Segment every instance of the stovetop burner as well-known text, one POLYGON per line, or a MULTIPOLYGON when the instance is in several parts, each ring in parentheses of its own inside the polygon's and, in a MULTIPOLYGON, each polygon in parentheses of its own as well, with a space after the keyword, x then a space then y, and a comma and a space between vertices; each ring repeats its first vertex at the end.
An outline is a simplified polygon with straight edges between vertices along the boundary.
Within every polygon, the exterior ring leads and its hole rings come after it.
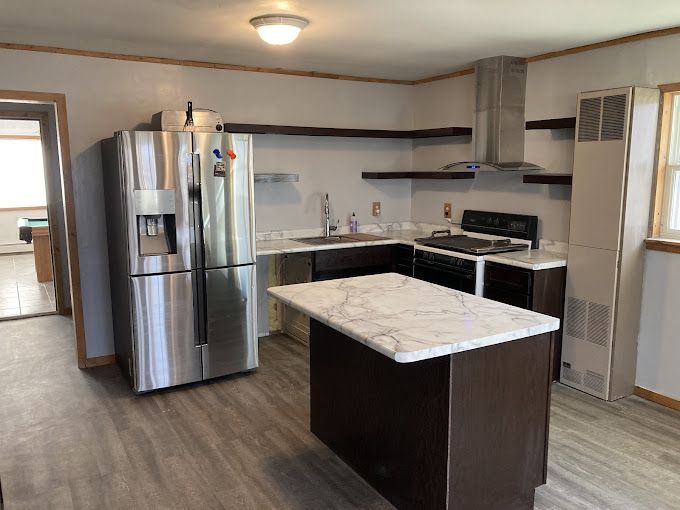
POLYGON ((425 246, 478 255, 494 253, 517 251, 528 249, 527 244, 513 243, 511 239, 500 239, 494 240, 472 237, 462 234, 451 235, 449 231, 434 231, 430 237, 414 239, 415 241, 425 246))

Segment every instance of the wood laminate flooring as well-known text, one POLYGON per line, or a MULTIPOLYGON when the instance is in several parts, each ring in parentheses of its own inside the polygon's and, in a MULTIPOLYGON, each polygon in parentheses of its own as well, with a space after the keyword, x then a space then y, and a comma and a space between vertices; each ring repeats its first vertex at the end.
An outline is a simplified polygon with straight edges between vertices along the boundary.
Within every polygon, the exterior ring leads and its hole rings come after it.
MULTIPOLYGON (((6 510, 49 509, 380 509, 392 507, 309 432, 308 348, 280 334, 261 340, 259 369, 253 373, 134 397, 115 366, 84 370, 76 369, 72 326, 69 318, 52 316, 0 323, 0 479, 6 510)), ((634 397, 609 404, 556 384, 553 395, 548 484, 536 490, 536 509, 680 509, 680 413, 634 397)))

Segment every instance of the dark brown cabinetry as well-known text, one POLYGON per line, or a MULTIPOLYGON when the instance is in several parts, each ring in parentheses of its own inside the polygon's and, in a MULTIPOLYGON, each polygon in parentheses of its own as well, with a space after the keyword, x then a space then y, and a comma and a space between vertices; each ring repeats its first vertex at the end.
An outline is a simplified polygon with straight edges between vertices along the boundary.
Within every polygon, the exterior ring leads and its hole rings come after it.
MULTIPOLYGON (((511 305, 559 318, 562 323, 563 318, 566 272, 566 267, 537 270, 533 270, 506 265, 493 262, 486 262, 485 269, 484 297, 511 305)), ((562 342, 562 328, 553 333, 554 342, 552 361, 553 379, 559 379, 562 342)))
POLYGON ((407 245, 392 245, 392 266, 391 271, 400 274, 407 276, 413 276, 413 267, 414 247, 407 245))
POLYGON ((317 281, 390 272, 392 267, 392 246, 387 245, 373 246, 314 251, 312 258, 312 281, 317 281))

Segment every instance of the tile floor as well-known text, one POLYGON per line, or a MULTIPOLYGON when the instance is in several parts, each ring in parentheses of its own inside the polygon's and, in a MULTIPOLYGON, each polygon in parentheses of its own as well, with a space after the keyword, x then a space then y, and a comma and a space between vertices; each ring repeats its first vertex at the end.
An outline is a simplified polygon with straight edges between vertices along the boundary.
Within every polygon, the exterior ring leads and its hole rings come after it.
POLYGON ((56 311, 54 282, 39 283, 36 276, 33 253, 25 253, 0 256, 0 319, 26 315, 41 314, 56 311))

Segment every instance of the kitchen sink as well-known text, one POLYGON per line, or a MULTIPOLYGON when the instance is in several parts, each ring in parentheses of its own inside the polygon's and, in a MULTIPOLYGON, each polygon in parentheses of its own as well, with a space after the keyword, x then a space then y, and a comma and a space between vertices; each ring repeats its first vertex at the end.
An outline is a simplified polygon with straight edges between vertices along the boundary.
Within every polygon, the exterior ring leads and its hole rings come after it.
POLYGON ((341 235, 335 235, 326 237, 322 236, 314 237, 300 238, 292 239, 295 241, 312 245, 322 245, 331 244, 348 243, 362 241, 373 241, 386 239, 386 238, 374 235, 361 233, 355 233, 357 234, 341 235))
POLYGON ((318 237, 298 238, 292 239, 295 241, 307 244, 314 245, 337 244, 339 243, 356 242, 356 240, 346 236, 330 236, 328 237, 320 236, 318 237))

